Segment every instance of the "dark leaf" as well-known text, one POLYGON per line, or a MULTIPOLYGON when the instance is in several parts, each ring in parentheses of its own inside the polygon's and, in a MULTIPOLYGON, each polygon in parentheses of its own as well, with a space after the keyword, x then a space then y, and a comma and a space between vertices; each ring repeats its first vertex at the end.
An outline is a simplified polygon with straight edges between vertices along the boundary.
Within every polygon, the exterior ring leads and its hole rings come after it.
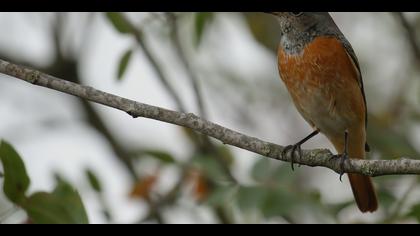
POLYGON ((25 194, 30 184, 30 180, 27 174, 24 163, 19 155, 11 145, 5 141, 1 141, 0 146, 0 158, 2 162, 4 171, 4 192, 8 199, 14 203, 19 204, 25 199, 25 194))
POLYGON ((252 169, 252 176, 256 181, 263 182, 268 181, 270 177, 272 174, 271 168, 271 164, 272 162, 266 158, 260 158, 254 165, 252 169))
POLYGON ((234 156, 233 156, 231 151, 228 146, 223 145, 219 145, 217 148, 218 154, 223 159, 224 163, 230 167, 234 162, 234 156))
POLYGON ((278 23, 274 17, 270 15, 261 13, 245 13, 245 18, 249 28, 256 41, 274 53, 276 51, 280 38, 280 27, 278 23))
POLYGON ((41 224, 88 224, 88 218, 82 201, 78 193, 72 186, 65 182, 58 182, 56 188, 52 193, 40 192, 33 194, 26 200, 22 206, 26 211, 28 215, 34 223, 41 224))
POLYGON ((368 141, 373 152, 376 151, 381 155, 381 158, 386 158, 390 159, 403 156, 406 156, 414 158, 420 156, 419 152, 416 149, 411 142, 409 137, 398 129, 393 129, 388 122, 389 117, 381 117, 370 115, 369 118, 368 133, 368 141))
POLYGON ((149 199, 151 195, 153 189, 155 185, 158 178, 158 176, 156 175, 149 175, 151 176, 147 176, 141 179, 134 185, 132 190, 130 194, 131 197, 134 198, 145 199, 149 199))
POLYGON ((290 214, 292 209, 297 206, 301 203, 304 202, 297 196, 295 196, 282 189, 278 188, 279 189, 272 189, 269 193, 263 203, 263 205, 261 209, 263 213, 266 217, 283 216, 287 214, 290 214))
POLYGON ((237 187, 232 185, 227 185, 229 186, 218 186, 212 191, 211 192, 210 196, 206 199, 205 204, 207 204, 214 207, 217 206, 225 205, 230 204, 233 200, 234 195, 237 194, 238 189, 237 187))
POLYGON ((261 209, 264 205, 268 195, 271 194, 265 188, 258 186, 241 186, 239 189, 237 196, 238 200, 238 205, 241 209, 246 210, 257 209, 261 209))
POLYGON ((164 151, 158 150, 147 150, 142 153, 145 155, 147 155, 160 161, 165 163, 170 164, 175 163, 176 161, 173 156, 169 153, 164 151))
POLYGON ((92 170, 91 169, 87 169, 85 172, 87 178, 89 182, 91 187, 97 192, 99 193, 102 192, 102 186, 99 180, 92 170))
MULTIPOLYGON (((292 185, 297 182, 298 175, 296 174, 297 173, 292 171, 291 166, 289 163, 281 163, 283 164, 277 166, 274 171, 272 179, 278 184, 284 186, 288 186, 292 185)), ((296 166, 295 169, 297 166, 296 164, 296 166)))
POLYGON ((382 188, 377 191, 378 197, 380 200, 381 207, 385 208, 383 209, 388 209, 393 205, 394 205, 397 200, 393 194, 388 190, 386 189, 382 189, 382 188))
POLYGON ((192 160, 192 164, 197 168, 202 171, 205 176, 212 180, 217 181, 228 181, 230 180, 226 173, 224 172, 223 167, 220 162, 217 161, 214 156, 208 155, 195 155, 192 160))
POLYGON ((130 33, 133 31, 132 26, 129 22, 128 23, 122 14, 124 13, 116 12, 107 12, 106 15, 107 18, 112 24, 117 31, 124 34, 129 33, 130 33))
POLYGON ((209 12, 200 12, 195 14, 195 44, 197 48, 200 44, 207 25, 211 22, 214 16, 213 13, 209 12))
POLYGON ((131 48, 124 53, 120 59, 118 68, 118 72, 117 76, 118 80, 121 80, 123 77, 128 67, 128 65, 132 56, 133 51, 131 48))
POLYGON ((418 223, 419 222, 420 224, 420 204, 417 204, 413 206, 410 211, 408 215, 408 216, 415 217, 418 223))

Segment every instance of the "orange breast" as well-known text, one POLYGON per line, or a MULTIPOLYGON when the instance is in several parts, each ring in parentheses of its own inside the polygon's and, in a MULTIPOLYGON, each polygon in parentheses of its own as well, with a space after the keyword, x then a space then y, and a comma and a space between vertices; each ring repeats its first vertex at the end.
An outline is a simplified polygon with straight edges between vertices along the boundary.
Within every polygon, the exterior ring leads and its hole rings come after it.
POLYGON ((363 122, 364 115, 364 104, 362 94, 358 82, 358 72, 340 41, 332 37, 318 37, 307 45, 301 53, 292 55, 288 54, 280 47, 278 53, 280 75, 286 86, 298 110, 311 125, 325 130, 331 129, 335 126, 347 126, 355 122, 363 122))

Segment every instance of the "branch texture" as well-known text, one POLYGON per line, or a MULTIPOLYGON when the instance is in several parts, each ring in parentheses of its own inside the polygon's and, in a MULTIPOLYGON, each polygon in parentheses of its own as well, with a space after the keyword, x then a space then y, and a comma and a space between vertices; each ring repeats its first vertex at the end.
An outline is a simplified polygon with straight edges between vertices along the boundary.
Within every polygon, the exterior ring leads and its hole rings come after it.
MULTIPOLYGON (((290 155, 283 156, 281 153, 285 147, 276 144, 264 141, 254 137, 248 136, 203 119, 191 113, 178 112, 134 101, 111 94, 86 86, 60 79, 47 74, 2 60, 0 60, 0 73, 5 74, 32 84, 48 88, 65 93, 96 103, 117 109, 125 112, 135 118, 141 117, 152 119, 185 127, 214 138, 226 144, 230 145, 256 153, 269 158, 288 162, 292 161, 290 155)), ((357 173, 369 176, 415 174, 420 175, 420 161, 401 158, 397 160, 350 160, 344 163, 344 171, 347 173, 357 173)), ((303 150, 303 156, 294 161, 295 163, 312 167, 319 166, 328 168, 340 174, 340 160, 331 158, 332 154, 329 150, 323 149, 315 149, 313 150, 303 150)))

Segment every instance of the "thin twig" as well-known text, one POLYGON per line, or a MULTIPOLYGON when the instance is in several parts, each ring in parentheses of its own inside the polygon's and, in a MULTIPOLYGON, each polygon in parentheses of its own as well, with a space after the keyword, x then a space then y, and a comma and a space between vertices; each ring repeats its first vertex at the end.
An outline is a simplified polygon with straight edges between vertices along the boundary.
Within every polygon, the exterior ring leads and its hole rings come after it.
MULTIPOLYGON (((125 112, 135 118, 141 117, 160 121, 192 129, 200 133, 214 138, 225 144, 230 145, 256 153, 269 158, 288 162, 292 161, 290 155, 281 155, 284 147, 276 144, 264 141, 254 137, 248 136, 203 119, 191 113, 179 112, 141 103, 98 90, 88 86, 81 85, 54 77, 50 75, 1 60, 0 61, 0 73, 2 73, 33 84, 76 96, 83 99, 117 109, 125 112)), ((404 175, 413 174, 420 175, 420 161, 402 158, 397 160, 358 160, 352 159, 345 162, 342 170, 340 166, 340 160, 332 158, 332 154, 329 150, 323 149, 316 149, 312 150, 302 150, 302 156, 295 161, 294 163, 313 167, 318 166, 326 167, 338 173, 343 170, 347 173, 357 173, 369 176, 396 175, 404 175)))
POLYGON ((395 12, 396 17, 400 20, 401 23, 407 34, 407 37, 408 39, 415 57, 416 57, 417 61, 420 61, 420 46, 418 43, 415 30, 410 24, 402 12, 395 12))
POLYGON ((139 29, 132 24, 130 20, 128 20, 124 14, 121 14, 122 19, 126 25, 129 25, 131 31, 136 40, 138 45, 141 49, 145 56, 148 60, 156 73, 159 80, 167 92, 171 97, 176 105, 178 110, 183 112, 186 111, 185 107, 175 90, 169 82, 169 80, 165 74, 163 69, 157 61, 157 60, 153 55, 147 44, 144 39, 143 34, 139 29))
POLYGON ((166 13, 168 20, 171 25, 171 38, 178 56, 188 76, 187 76, 192 86, 199 111, 199 115, 203 118, 207 118, 206 110, 201 91, 199 84, 199 81, 187 59, 187 57, 183 49, 182 45, 180 41, 179 29, 177 21, 177 16, 173 13, 166 13))

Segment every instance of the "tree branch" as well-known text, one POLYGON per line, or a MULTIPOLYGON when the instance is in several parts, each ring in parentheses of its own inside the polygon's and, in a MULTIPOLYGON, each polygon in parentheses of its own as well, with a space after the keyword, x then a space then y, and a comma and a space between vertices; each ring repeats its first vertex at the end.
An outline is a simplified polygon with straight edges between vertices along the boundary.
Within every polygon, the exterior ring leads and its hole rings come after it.
MULTIPOLYGON (((33 84, 76 96, 83 99, 117 109, 127 113, 135 118, 142 117, 157 120, 192 129, 198 132, 216 139, 226 144, 230 145, 256 153, 269 158, 289 162, 291 161, 290 155, 283 156, 281 153, 285 147, 276 144, 264 141, 254 137, 248 136, 203 119, 191 113, 178 112, 134 101, 101 91, 88 86, 81 85, 54 77, 50 75, 1 60, 0 61, 0 73, 2 73, 33 84)), ((369 176, 396 175, 415 174, 420 175, 420 161, 401 158, 397 160, 350 160, 345 162, 343 170, 347 173, 357 173, 369 176)), ((331 158, 332 154, 329 150, 323 149, 316 149, 312 150, 303 150, 303 156, 294 161, 295 163, 312 167, 319 166, 326 167, 338 173, 341 171, 340 164, 340 160, 331 158)))
POLYGON ((151 66, 154 70, 159 80, 165 89, 174 101, 175 105, 176 105, 178 110, 185 111, 185 106, 173 87, 169 82, 169 80, 165 74, 163 69, 158 62, 158 61, 153 55, 147 44, 145 38, 144 40, 143 32, 141 31, 133 24, 131 22, 124 14, 120 14, 125 24, 129 26, 134 37, 138 45, 141 49, 144 55, 148 60, 151 66))
POLYGON ((398 19, 399 19, 402 26, 406 32, 408 41, 409 41, 413 53, 417 61, 418 60, 419 62, 420 58, 420 46, 417 41, 416 33, 415 28, 412 27, 402 12, 396 12, 395 14, 398 19))

